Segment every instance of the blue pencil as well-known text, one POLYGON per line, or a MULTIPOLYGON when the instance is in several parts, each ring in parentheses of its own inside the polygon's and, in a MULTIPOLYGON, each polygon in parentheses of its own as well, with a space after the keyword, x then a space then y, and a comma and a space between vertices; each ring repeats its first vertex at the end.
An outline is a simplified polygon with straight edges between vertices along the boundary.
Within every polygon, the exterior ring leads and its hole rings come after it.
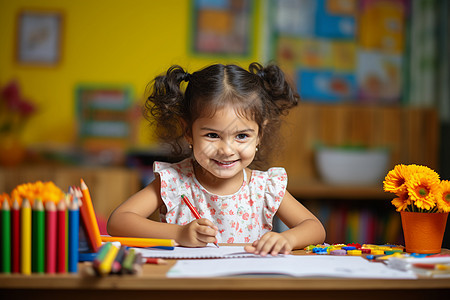
POLYGON ((78 204, 75 200, 70 203, 69 210, 69 248, 68 271, 74 273, 78 271, 78 252, 79 240, 78 236, 79 232, 79 211, 78 204))

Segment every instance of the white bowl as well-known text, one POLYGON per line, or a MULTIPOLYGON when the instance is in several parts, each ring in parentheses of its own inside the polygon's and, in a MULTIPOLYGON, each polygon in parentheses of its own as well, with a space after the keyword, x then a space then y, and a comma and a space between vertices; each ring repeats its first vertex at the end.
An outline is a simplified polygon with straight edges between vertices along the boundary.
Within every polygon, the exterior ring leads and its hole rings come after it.
POLYGON ((380 184, 385 176, 388 168, 389 158, 389 152, 385 149, 364 150, 358 149, 347 149, 320 147, 316 153, 316 162, 319 173, 324 182, 335 185, 371 185, 380 184))

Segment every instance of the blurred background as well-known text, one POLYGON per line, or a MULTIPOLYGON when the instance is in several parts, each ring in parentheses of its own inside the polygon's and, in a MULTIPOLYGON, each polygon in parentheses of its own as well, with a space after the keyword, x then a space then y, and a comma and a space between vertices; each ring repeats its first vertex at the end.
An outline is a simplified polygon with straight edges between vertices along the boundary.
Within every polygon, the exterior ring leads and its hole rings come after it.
MULTIPOLYGON (((399 216, 390 202, 394 196, 382 192, 382 181, 387 171, 398 163, 427 165, 440 173, 442 179, 450 179, 450 160, 446 152, 450 141, 449 60, 449 3, 444 0, 189 0, 95 0, 62 1, 58 0, 0 0, 0 192, 9 192, 19 183, 37 180, 51 180, 64 189, 79 182, 81 176, 91 187, 95 208, 103 222, 118 204, 152 180, 152 164, 154 160, 171 160, 169 153, 159 144, 141 113, 147 83, 176 63, 193 72, 211 63, 232 63, 247 67, 252 61, 277 63, 284 70, 290 82, 300 93, 303 102, 289 114, 283 127, 283 150, 276 158, 274 164, 284 166, 289 173, 289 191, 315 213, 327 227, 327 242, 403 243, 399 216)), ((443 246, 450 246, 447 235, 443 246)))

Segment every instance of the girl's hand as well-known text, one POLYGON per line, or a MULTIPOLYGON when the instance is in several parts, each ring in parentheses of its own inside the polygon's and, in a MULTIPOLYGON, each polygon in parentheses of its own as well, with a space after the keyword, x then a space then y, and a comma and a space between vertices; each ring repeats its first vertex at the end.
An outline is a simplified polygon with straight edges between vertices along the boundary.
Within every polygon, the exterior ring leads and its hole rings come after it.
POLYGON ((274 232, 268 232, 262 236, 260 240, 254 241, 251 246, 245 246, 244 249, 248 252, 261 255, 261 256, 265 256, 268 254, 275 256, 279 254, 288 254, 292 251, 292 247, 289 242, 282 234, 274 232))
POLYGON ((216 242, 216 236, 218 232, 218 229, 210 220, 202 218, 203 219, 197 219, 186 225, 183 225, 178 238, 177 237, 177 241, 181 246, 190 247, 203 247, 210 243, 216 242))

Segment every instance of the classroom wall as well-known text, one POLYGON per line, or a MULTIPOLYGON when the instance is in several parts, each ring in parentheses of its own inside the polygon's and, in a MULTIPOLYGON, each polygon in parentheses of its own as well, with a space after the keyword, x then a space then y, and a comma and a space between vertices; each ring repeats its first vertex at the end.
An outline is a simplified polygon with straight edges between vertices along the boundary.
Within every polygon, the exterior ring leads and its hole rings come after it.
MULTIPOLYGON (((38 108, 38 113, 32 117, 23 135, 23 140, 27 145, 66 146, 71 145, 76 138, 75 107, 74 89, 78 83, 100 84, 123 84, 131 86, 134 91, 135 101, 139 101, 144 93, 146 85, 154 76, 163 72, 172 64, 179 64, 192 71, 214 62, 232 62, 246 66, 252 61, 260 59, 261 51, 257 46, 249 57, 244 58, 202 57, 193 55, 189 49, 191 1, 185 0, 94 0, 63 1, 59 0, 0 0, 0 87, 15 79, 19 82, 23 95, 34 102, 38 108), (45 9, 61 11, 64 15, 62 50, 62 60, 56 67, 23 66, 15 62, 16 23, 17 15, 21 9, 45 9)), ((152 145, 149 132, 142 124, 138 141, 139 146, 152 145)), ((255 30, 254 43, 259 44, 259 32, 255 30)), ((259 0, 255 9, 259 12, 259 0)), ((260 20, 256 16, 255 25, 260 20)))

